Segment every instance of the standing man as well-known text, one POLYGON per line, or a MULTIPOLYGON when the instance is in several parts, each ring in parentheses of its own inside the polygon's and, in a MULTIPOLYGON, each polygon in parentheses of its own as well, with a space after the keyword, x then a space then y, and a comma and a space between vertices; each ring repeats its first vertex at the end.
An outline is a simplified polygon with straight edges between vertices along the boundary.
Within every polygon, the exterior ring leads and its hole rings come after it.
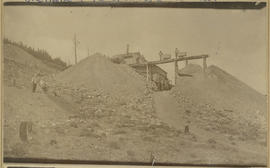
POLYGON ((178 48, 176 48, 175 51, 175 57, 178 58, 179 52, 178 48))
POLYGON ((39 83, 39 78, 40 74, 39 73, 35 73, 37 74, 33 74, 35 75, 33 76, 31 82, 32 80, 32 92, 34 93, 36 91, 38 83, 39 83))
POLYGON ((162 59, 164 58, 162 58, 163 54, 161 50, 159 53, 160 58, 160 62, 162 59))

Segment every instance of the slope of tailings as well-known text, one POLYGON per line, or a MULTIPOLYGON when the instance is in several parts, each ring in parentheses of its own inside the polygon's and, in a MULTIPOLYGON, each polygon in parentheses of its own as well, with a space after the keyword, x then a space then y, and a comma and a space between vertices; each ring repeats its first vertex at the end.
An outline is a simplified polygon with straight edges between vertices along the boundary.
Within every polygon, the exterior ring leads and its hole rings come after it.
POLYGON ((16 87, 30 87, 31 83, 31 79, 34 74, 35 73, 39 71, 40 71, 46 74, 54 73, 58 70, 49 67, 47 66, 41 61, 37 59, 32 55, 20 48, 14 45, 10 44, 4 44, 4 80, 5 85, 11 86, 12 85, 16 85, 16 87))
POLYGON ((128 94, 132 94, 143 93, 145 90, 145 82, 142 77, 127 65, 121 65, 112 63, 109 59, 104 56, 100 54, 94 54, 94 55, 86 58, 78 63, 78 64, 67 69, 56 76, 56 79, 69 84, 79 87, 84 87, 90 89, 102 89, 108 92, 113 94, 125 96, 128 94))
POLYGON ((220 131, 231 133, 243 133, 247 137, 254 137, 259 134, 258 131, 264 132, 266 128, 266 97, 231 75, 216 66, 212 66, 208 67, 205 75, 202 71, 202 68, 197 65, 190 64, 179 72, 182 73, 188 73, 194 75, 191 77, 180 77, 176 86, 172 91, 178 99, 180 103, 185 104, 191 113, 194 112, 194 118, 197 118, 204 125, 209 127, 211 125, 220 131))

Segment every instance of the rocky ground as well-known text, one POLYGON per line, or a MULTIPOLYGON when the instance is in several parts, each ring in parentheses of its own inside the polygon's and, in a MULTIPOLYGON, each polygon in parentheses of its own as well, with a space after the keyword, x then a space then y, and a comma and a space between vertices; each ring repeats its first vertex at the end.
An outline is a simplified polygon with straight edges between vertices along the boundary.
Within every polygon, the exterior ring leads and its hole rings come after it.
POLYGON ((130 69, 124 71, 116 65, 99 58, 91 58, 80 68, 76 67, 60 73, 53 69, 41 68, 47 74, 44 78, 48 86, 48 91, 44 92, 39 88, 36 93, 31 93, 31 70, 43 66, 33 66, 29 64, 20 64, 15 58, 13 63, 9 64, 10 49, 23 53, 17 48, 5 48, 4 101, 4 158, 34 158, 99 161, 134 162, 142 162, 151 164, 154 157, 157 163, 219 164, 266 164, 266 142, 262 133, 258 133, 250 125, 241 125, 228 115, 232 112, 224 108, 222 112, 215 106, 203 102, 199 103, 189 97, 183 95, 183 90, 176 89, 171 91, 159 92, 154 92, 147 88, 146 82, 130 69), (20 139, 20 124, 25 121, 31 123, 32 127, 29 131, 27 142, 20 139), (111 78, 114 82, 110 83, 99 81, 100 72, 110 75, 113 70, 120 73, 111 78), (119 77, 124 78, 119 81, 126 81, 130 76, 132 82, 125 82, 125 85, 136 85, 134 90, 124 92, 121 83, 117 83, 119 77), (105 69, 100 66, 89 66, 91 62, 106 64, 105 69), (87 67, 91 67, 89 73, 80 74, 81 71, 86 71, 87 67), (81 83, 80 79, 87 79, 87 83, 81 83), (242 127, 251 128, 246 131, 241 131, 242 127), (18 74, 15 78, 9 74, 18 74), (189 126, 189 131, 186 131, 186 126, 189 126), (227 115, 223 116, 225 110, 227 115), (16 79, 15 84, 12 79, 16 79))

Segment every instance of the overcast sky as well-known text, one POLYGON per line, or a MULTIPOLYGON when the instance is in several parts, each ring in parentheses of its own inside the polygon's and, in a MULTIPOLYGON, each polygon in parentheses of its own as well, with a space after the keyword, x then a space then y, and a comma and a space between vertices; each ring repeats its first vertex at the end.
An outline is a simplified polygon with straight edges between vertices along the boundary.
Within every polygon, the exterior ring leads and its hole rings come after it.
MULTIPOLYGON (((90 54, 97 52, 110 56, 126 52, 126 44, 130 44, 130 51, 139 51, 145 56, 147 60, 155 60, 159 59, 158 53, 161 50, 165 53, 173 54, 176 47, 181 51, 186 51, 188 55, 209 54, 208 65, 214 64, 235 76, 260 92, 266 94, 266 59, 267 48, 266 9, 256 10, 237 10, 193 9, 128 8, 66 7, 33 7, 28 6, 13 7, 9 6, 4 8, 4 31, 5 37, 15 41, 21 41, 36 48, 41 48, 45 49, 54 57, 59 57, 67 62, 74 63, 74 51, 73 40, 75 32, 80 43, 78 47, 78 54, 79 60, 85 58, 89 49, 90 54)), ((162 67, 169 73, 169 78, 173 80, 173 63, 162 67)))

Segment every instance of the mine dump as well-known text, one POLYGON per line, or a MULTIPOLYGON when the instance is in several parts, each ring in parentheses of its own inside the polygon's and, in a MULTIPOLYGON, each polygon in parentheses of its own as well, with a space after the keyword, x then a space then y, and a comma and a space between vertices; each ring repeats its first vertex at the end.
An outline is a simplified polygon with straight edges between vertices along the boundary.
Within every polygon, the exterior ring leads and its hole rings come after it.
POLYGON ((189 55, 185 53, 181 53, 176 49, 174 54, 170 55, 160 52, 155 61, 149 61, 139 52, 130 52, 128 46, 126 52, 110 56, 100 53, 96 53, 81 60, 76 64, 69 66, 58 60, 46 59, 46 51, 37 51, 21 44, 5 39, 4 44, 4 76, 3 80, 4 100, 4 155, 6 162, 18 159, 43 159, 66 160, 103 161, 152 164, 154 159, 156 163, 201 164, 265 164, 267 151, 266 97, 222 69, 215 65, 208 65, 208 61, 212 57, 207 55, 189 55), (174 83, 169 79, 166 71, 158 65, 169 64, 174 68, 174 83), (200 65, 192 62, 193 60, 201 61, 200 65), (184 66, 178 66, 181 61, 184 66))
POLYGON ((5 2, 3 8, 2 75, 2 99, 3 161, 7 168, 12 164, 18 165, 22 163, 32 166, 36 163, 48 166, 52 164, 61 167, 71 164, 78 164, 84 166, 112 165, 116 167, 120 165, 166 166, 221 167, 267 167, 268 144, 267 105, 269 99, 266 84, 269 80, 267 76, 267 18, 267 2, 230 2, 226 3, 212 2, 197 3, 193 2, 147 2, 134 3, 133 1, 117 2, 69 2, 58 1, 28 2, 5 2), (148 4, 142 8, 143 3, 148 4))

